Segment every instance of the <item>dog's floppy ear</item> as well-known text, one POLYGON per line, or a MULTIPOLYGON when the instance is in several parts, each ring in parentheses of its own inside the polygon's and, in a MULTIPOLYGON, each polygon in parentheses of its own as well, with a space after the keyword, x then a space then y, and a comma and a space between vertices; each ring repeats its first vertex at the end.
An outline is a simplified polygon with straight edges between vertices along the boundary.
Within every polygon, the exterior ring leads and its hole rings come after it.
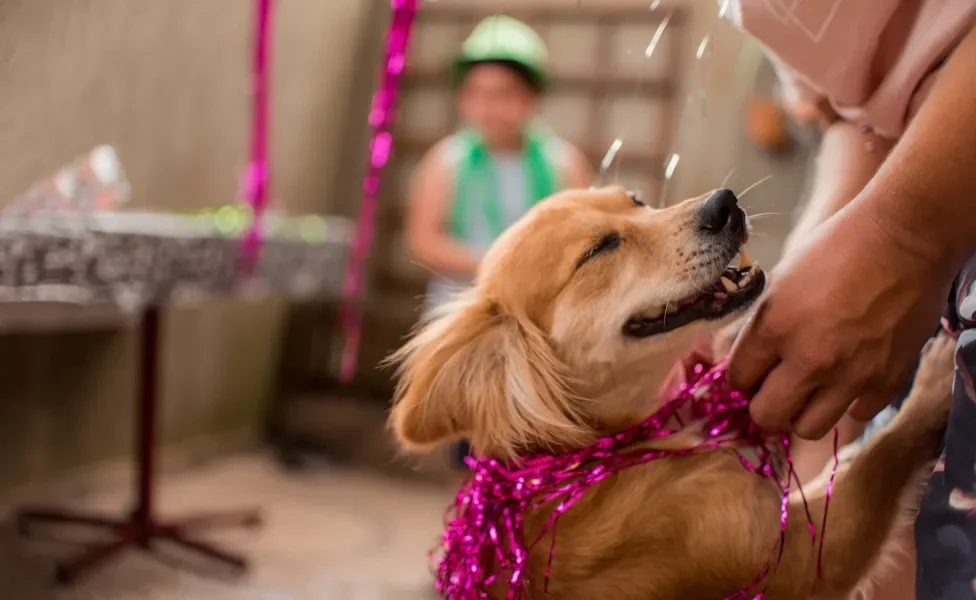
POLYGON ((573 399, 567 390, 564 372, 542 331, 527 321, 502 313, 494 303, 480 298, 461 301, 440 318, 423 327, 390 361, 400 363, 397 396, 390 422, 400 442, 410 449, 423 449, 452 438, 467 437, 477 450, 508 458, 529 447, 572 443, 585 435, 573 399))

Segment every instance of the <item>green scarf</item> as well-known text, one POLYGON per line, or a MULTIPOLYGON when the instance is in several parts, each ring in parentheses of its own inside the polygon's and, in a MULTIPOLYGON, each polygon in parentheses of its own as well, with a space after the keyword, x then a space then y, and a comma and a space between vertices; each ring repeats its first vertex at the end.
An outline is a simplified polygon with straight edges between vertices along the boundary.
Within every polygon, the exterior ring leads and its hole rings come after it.
MULTIPOLYGON (((497 239, 507 227, 502 212, 497 177, 491 154, 481 138, 473 131, 462 131, 458 135, 465 143, 465 151, 461 158, 456 174, 455 196, 451 211, 451 229, 453 234, 464 241, 470 239, 469 223, 472 211, 480 210, 492 239, 497 239), (485 201, 478 202, 479 197, 485 201)), ((559 176, 546 151, 549 137, 540 131, 529 129, 525 135, 522 160, 525 170, 528 188, 526 197, 530 200, 528 206, 523 207, 523 213, 539 202, 557 191, 559 176)))

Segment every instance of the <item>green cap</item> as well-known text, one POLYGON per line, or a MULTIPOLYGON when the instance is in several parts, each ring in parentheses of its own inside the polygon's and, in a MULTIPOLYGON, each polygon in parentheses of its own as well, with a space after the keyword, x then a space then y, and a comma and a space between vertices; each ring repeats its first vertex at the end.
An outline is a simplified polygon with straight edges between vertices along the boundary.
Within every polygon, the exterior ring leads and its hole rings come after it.
POLYGON ((542 38, 529 26, 513 18, 501 14, 486 18, 478 25, 462 45, 461 52, 453 59, 452 74, 455 84, 459 84, 470 67, 476 63, 502 61, 515 63, 524 69, 537 89, 544 89, 548 83, 548 76, 546 71, 548 60, 548 51, 542 38))

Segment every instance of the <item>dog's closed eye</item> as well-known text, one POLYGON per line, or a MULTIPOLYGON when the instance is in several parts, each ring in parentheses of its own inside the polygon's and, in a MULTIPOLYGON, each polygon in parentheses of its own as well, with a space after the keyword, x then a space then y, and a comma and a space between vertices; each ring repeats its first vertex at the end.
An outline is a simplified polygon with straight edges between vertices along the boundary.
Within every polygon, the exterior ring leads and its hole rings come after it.
POLYGON ((620 245, 622 240, 621 235, 617 232, 612 232, 604 235, 581 256, 577 262, 577 270, 586 263, 599 255, 616 250, 620 245))

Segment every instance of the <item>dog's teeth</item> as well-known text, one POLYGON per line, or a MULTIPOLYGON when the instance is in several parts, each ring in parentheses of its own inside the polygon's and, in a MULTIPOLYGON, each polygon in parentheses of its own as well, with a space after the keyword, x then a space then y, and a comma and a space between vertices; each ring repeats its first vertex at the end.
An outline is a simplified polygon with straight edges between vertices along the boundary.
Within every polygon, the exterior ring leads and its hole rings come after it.
POLYGON ((751 266, 748 273, 751 276, 757 275, 760 271, 760 268, 758 262, 754 262, 751 266))
POLYGON ((754 262, 752 260, 744 247, 740 249, 739 256, 739 269, 744 268, 748 266, 754 262))
POLYGON ((738 283, 738 288, 742 288, 746 286, 751 281, 752 275, 751 271, 741 278, 738 283))
POLYGON ((678 312, 678 306, 675 304, 669 304, 666 310, 667 314, 673 314, 678 312))
POLYGON ((727 292, 732 292, 737 289, 737 285, 733 282, 724 276, 719 279, 727 292))

